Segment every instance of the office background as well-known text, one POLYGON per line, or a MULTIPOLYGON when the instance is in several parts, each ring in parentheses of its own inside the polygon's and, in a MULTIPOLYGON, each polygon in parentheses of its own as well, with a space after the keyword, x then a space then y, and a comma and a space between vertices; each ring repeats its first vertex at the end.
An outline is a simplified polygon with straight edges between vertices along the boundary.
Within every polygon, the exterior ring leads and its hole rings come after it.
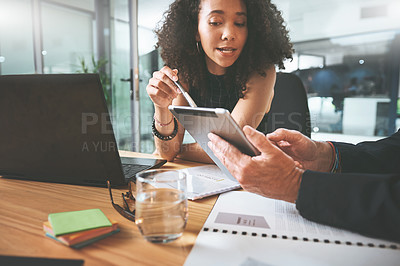
MULTIPOLYGON (((153 30, 172 0, 0 0, 0 75, 14 74, 95 72, 100 74, 111 114, 119 148, 150 153, 154 150, 151 126, 153 106, 145 91, 148 80, 154 71, 159 69, 163 64, 158 52, 154 47, 156 40, 153 30)), ((400 2, 396 0, 303 0, 273 0, 284 15, 295 50, 294 60, 285 64, 287 72, 293 72, 301 78, 307 91, 314 139, 330 139, 352 142, 377 139, 392 133, 400 127, 399 75, 400 69, 400 19, 397 14, 400 9, 400 2)))

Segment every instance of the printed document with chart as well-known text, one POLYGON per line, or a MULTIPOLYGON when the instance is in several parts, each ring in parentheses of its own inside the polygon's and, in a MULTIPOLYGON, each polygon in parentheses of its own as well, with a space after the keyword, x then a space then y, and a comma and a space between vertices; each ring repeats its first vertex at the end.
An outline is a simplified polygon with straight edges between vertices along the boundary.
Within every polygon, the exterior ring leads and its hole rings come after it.
POLYGON ((400 244, 378 239, 369 238, 347 231, 312 222, 301 217, 293 204, 282 201, 266 198, 252 193, 240 191, 235 191, 221 194, 197 238, 196 242, 184 265, 258 265, 367 265, 399 265, 400 259, 400 244))

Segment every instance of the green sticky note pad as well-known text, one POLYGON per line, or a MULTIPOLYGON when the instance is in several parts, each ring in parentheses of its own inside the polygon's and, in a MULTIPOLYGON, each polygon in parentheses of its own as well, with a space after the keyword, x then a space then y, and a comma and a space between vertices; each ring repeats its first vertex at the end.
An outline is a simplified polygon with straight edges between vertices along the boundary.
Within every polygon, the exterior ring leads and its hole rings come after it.
POLYGON ((112 226, 111 222, 109 220, 100 209, 91 209, 87 210, 75 211, 69 212, 53 213, 48 215, 48 219, 53 229, 54 235, 57 236, 70 233, 92 229, 101 227, 112 226))

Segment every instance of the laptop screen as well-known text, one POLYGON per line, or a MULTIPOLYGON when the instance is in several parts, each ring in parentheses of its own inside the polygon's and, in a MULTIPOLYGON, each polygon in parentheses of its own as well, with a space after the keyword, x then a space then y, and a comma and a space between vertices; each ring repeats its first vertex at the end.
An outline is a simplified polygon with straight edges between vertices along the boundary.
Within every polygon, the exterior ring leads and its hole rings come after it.
POLYGON ((15 177, 46 181, 80 184, 104 185, 107 177, 116 185, 123 184, 125 180, 123 175, 117 146, 99 77, 95 74, 52 74, 50 75, 26 75, 0 76, 0 175, 7 177, 15 177))

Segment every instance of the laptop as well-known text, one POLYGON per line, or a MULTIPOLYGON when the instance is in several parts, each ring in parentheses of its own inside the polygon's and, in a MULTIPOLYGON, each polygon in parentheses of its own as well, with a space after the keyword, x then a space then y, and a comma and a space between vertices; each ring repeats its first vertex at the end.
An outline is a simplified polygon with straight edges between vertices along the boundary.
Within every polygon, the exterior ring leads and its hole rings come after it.
POLYGON ((50 182, 97 186, 105 186, 108 178, 113 186, 125 185, 130 178, 134 177, 137 172, 163 165, 167 160, 140 158, 120 158, 119 153, 99 76, 95 74, 51 74, 35 75, 18 75, 0 76, 0 176, 8 178, 16 178, 50 182))

